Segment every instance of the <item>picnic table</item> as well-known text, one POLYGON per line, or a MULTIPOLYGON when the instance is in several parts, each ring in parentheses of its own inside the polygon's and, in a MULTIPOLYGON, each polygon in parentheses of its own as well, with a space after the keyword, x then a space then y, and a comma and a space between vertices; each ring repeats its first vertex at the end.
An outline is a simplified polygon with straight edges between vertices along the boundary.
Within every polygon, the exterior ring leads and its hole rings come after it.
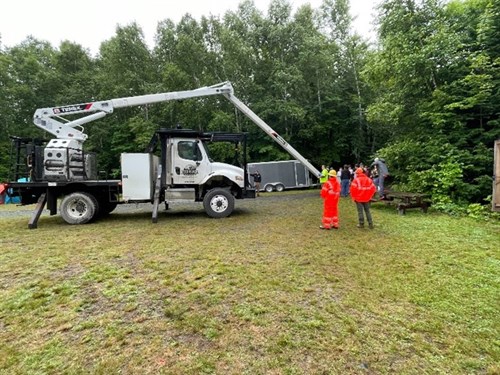
POLYGON ((384 201, 390 204, 395 204, 398 212, 400 215, 404 215, 407 209, 420 208, 422 212, 426 213, 430 204, 428 198, 428 194, 417 193, 403 192, 397 192, 391 191, 389 192, 385 192, 384 197, 384 201))

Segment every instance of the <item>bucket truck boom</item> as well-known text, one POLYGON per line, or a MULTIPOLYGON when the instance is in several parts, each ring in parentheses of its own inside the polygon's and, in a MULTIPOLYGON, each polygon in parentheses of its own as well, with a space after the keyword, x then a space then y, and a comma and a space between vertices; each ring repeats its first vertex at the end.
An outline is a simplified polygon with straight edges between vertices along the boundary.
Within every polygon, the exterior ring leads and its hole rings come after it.
POLYGON ((36 109, 33 120, 35 125, 57 137, 48 142, 45 147, 39 144, 24 147, 25 157, 17 156, 17 160, 27 159, 27 176, 16 176, 13 182, 9 184, 24 204, 38 203, 28 227, 36 228, 38 218, 46 203, 52 215, 56 214, 59 200, 61 217, 69 224, 83 224, 110 213, 120 203, 132 203, 149 202, 153 204, 152 220, 156 222, 159 202, 164 202, 166 208, 174 202, 203 202, 207 215, 217 218, 226 217, 232 213, 235 199, 255 198, 255 192, 248 180, 246 157, 246 133, 208 133, 184 129, 160 129, 154 134, 146 153, 121 153, 121 180, 101 180, 97 178, 97 165, 94 154, 84 152, 83 145, 87 138, 83 125, 102 118, 112 113, 115 109, 134 106, 148 105, 169 101, 220 95, 224 97, 311 172, 314 176, 319 177, 320 172, 313 166, 281 136, 235 96, 230 81, 214 85, 190 90, 128 97, 63 106, 36 109), (212 162, 205 144, 219 141, 237 144, 236 150, 242 150, 243 161, 241 166, 212 162), (26 177, 27 182, 19 182, 19 177, 26 177))

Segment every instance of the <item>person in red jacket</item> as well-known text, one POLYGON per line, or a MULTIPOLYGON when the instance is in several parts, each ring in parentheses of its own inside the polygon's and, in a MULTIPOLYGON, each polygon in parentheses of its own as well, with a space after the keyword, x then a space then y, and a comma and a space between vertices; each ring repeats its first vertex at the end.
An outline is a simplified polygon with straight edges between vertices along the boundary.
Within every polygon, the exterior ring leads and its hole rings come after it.
POLYGON ((372 198, 376 191, 376 188, 373 182, 370 178, 366 176, 361 168, 357 168, 355 172, 355 177, 352 182, 350 188, 350 193, 353 200, 356 204, 357 209, 358 213, 358 219, 359 221, 358 228, 364 228, 364 214, 366 214, 366 218, 370 229, 373 229, 373 222, 372 217, 370 211, 370 202, 372 198))
POLYGON ((324 201, 324 208, 322 222, 320 229, 338 229, 339 225, 338 212, 338 203, 340 195, 341 187, 336 176, 336 171, 331 169, 328 173, 328 179, 323 185, 320 194, 324 201))

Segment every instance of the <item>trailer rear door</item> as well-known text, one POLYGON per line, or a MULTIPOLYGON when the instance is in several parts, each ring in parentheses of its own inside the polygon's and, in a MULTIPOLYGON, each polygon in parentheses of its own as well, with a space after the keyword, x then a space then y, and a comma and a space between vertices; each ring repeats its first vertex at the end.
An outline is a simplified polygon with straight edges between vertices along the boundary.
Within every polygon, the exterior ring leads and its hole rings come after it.
POLYGON ((296 179, 297 186, 309 186, 309 172, 305 167, 305 166, 298 162, 296 162, 295 165, 296 172, 296 176, 297 180, 296 179))

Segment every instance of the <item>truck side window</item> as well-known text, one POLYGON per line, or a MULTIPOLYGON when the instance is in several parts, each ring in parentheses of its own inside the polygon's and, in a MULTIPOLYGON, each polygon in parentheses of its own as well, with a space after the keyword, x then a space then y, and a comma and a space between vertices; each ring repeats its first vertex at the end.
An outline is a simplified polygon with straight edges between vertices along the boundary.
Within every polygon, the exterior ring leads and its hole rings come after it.
POLYGON ((189 160, 197 161, 201 160, 201 154, 198 148, 197 142, 193 141, 179 141, 178 144, 178 154, 181 158, 189 160))

